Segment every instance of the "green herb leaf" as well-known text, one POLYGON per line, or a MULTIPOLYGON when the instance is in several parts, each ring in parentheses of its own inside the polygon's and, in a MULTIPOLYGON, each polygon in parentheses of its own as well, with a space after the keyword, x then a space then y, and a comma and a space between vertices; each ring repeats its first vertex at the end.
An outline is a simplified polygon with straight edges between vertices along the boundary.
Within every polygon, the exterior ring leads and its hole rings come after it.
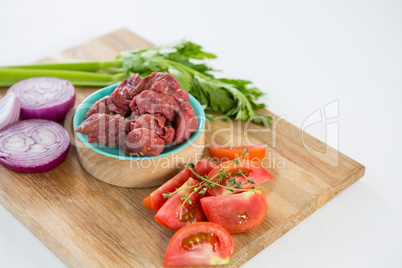
POLYGON ((192 163, 184 163, 184 166, 189 169, 192 170, 190 169, 194 169, 195 165, 192 163))
POLYGON ((165 199, 166 199, 170 198, 173 194, 177 194, 178 192, 178 190, 177 187, 175 191, 170 193, 168 192, 169 193, 164 193, 162 194, 165 199))
MULTIPOLYGON (((223 119, 231 117, 237 120, 250 120, 255 123, 267 126, 271 123, 271 118, 265 114, 258 114, 257 110, 266 106, 256 101, 264 94, 258 88, 254 87, 250 81, 238 79, 215 78, 212 72, 217 72, 207 65, 207 60, 217 58, 214 54, 203 51, 202 46, 185 40, 148 48, 120 52, 114 61, 96 62, 64 63, 54 63, 0 67, 0 86, 10 86, 19 80, 37 76, 54 76, 70 80, 74 85, 87 86, 104 86, 117 83, 126 77, 135 73, 139 73, 141 77, 149 75, 153 72, 166 72, 172 74, 179 82, 183 90, 193 95, 203 106, 205 110, 221 113, 225 115, 223 119)), ((206 118, 213 121, 213 116, 209 113, 206 118)))
POLYGON ((209 113, 205 113, 205 115, 206 119, 210 121, 214 121, 215 120, 215 116, 214 115, 209 113))
MULTIPOLYGON (((197 98, 206 110, 222 113, 229 117, 232 117, 238 120, 252 120, 252 122, 267 126, 272 122, 269 116, 259 114, 255 111, 266 106, 255 102, 264 94, 255 87, 251 86, 251 82, 246 80, 221 78, 217 79, 212 74, 214 70, 205 64, 199 62, 195 63, 194 60, 203 60, 217 58, 214 54, 203 51, 201 46, 188 41, 183 40, 181 41, 150 48, 122 52, 117 58, 123 60, 122 68, 127 74, 138 73, 144 76, 156 71, 170 73, 178 80, 182 88, 197 98)), ((208 115, 208 119, 212 119, 212 115, 208 115)))

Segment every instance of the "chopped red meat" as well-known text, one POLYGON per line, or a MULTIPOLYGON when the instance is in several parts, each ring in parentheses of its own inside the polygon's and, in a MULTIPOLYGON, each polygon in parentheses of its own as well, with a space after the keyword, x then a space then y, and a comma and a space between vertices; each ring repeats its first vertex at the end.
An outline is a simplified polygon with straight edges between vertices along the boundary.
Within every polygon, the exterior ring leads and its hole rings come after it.
POLYGON ((144 114, 148 113, 153 114, 157 113, 165 116, 168 121, 173 122, 176 116, 179 106, 176 100, 172 97, 166 94, 150 90, 145 90, 138 95, 134 97, 133 101, 130 103, 130 107, 133 112, 138 106, 139 113, 144 114))
POLYGON ((126 116, 130 111, 129 105, 133 97, 132 93, 137 85, 141 82, 141 77, 137 74, 136 74, 128 79, 123 80, 123 81, 112 93, 107 101, 108 109, 111 111, 121 115, 126 116))
POLYGON ((135 95, 134 94, 136 86, 142 81, 142 80, 137 72, 127 80, 127 83, 123 90, 123 94, 125 97, 126 98, 131 101, 135 95))
POLYGON ((181 89, 178 90, 172 95, 178 103, 189 102, 189 96, 187 92, 181 89))
POLYGON ((165 117, 161 115, 157 114, 154 115, 146 114, 140 117, 134 122, 131 123, 130 128, 132 130, 138 128, 144 128, 148 129, 152 131, 164 140, 165 145, 166 145, 170 144, 173 140, 175 133, 175 131, 172 126, 170 122, 167 122, 165 117))
POLYGON ((128 118, 130 121, 134 121, 138 119, 140 116, 141 118, 141 115, 137 106, 135 106, 132 110, 132 112, 130 116, 128 118))
POLYGON ((154 132, 159 136, 164 134, 164 131, 163 126, 164 128, 166 122, 166 118, 163 116, 159 115, 155 115, 145 114, 140 117, 134 122, 131 123, 130 128, 132 130, 136 128, 145 128, 150 130, 154 132))
POLYGON ((180 109, 175 119, 174 124, 176 131, 174 142, 174 144, 180 144, 190 137, 191 134, 197 130, 198 126, 198 120, 194 111, 190 103, 189 102, 185 102, 180 105, 180 109))
POLYGON ((97 143, 117 147, 124 144, 126 134, 129 130, 129 121, 120 115, 101 114, 97 113, 92 115, 83 121, 80 125, 75 131, 83 134, 88 136, 88 142, 93 143, 97 143))
POLYGON ((198 127, 198 120, 194 111, 191 106, 188 93, 180 88, 178 81, 170 74, 155 72, 143 79, 137 74, 124 81, 109 95, 96 102, 86 115, 86 120, 75 130, 89 136, 87 141, 113 146, 125 146, 125 154, 136 156, 153 156, 161 153, 165 145, 183 143, 198 127))
POLYGON ((85 115, 85 119, 89 117, 94 114, 99 113, 103 113, 107 114, 111 113, 107 106, 107 100, 109 97, 110 96, 106 96, 96 102, 94 104, 89 110, 87 114, 85 115))
POLYGON ((181 102, 189 102, 189 98, 188 93, 181 89, 179 84, 173 75, 165 73, 154 72, 149 76, 145 77, 135 90, 135 95, 139 94, 145 90, 151 90, 156 91, 161 93, 165 93, 173 97, 176 101, 181 102))
POLYGON ((170 122, 167 122, 167 123, 164 128, 164 135, 159 136, 164 140, 166 146, 172 143, 174 139, 175 135, 175 130, 170 122))
POLYGON ((164 141, 156 134, 152 131, 148 129, 142 128, 136 128, 131 131, 127 136, 125 144, 125 154, 131 156, 154 156, 159 155, 163 151, 164 145, 164 141))
POLYGON ((128 82, 127 78, 126 80, 125 78, 122 82, 122 83, 119 84, 114 91, 116 91, 120 93, 121 94, 123 94, 126 99, 129 99, 129 95, 125 94, 125 96, 123 93, 124 89, 126 86, 128 82))
POLYGON ((125 98, 122 93, 120 93, 118 88, 115 89, 115 90, 110 96, 107 101, 107 106, 109 110, 117 114, 124 116, 126 116, 130 110, 129 106, 130 102, 130 101, 125 98))
POLYGON ((150 90, 153 86, 154 87, 156 88, 152 90, 154 90, 171 95, 179 89, 180 89, 180 86, 178 82, 175 78, 175 77, 170 74, 157 72, 153 72, 152 74, 144 78, 137 86, 133 92, 133 96, 139 95, 142 91, 146 90, 150 90))

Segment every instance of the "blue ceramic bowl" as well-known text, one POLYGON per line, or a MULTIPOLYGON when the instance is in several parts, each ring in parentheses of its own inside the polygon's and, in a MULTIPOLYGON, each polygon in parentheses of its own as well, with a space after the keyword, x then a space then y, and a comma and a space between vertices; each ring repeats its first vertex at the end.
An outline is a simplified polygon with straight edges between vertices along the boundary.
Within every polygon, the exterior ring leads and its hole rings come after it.
MULTIPOLYGON (((89 143, 87 136, 80 133, 76 133, 79 140, 89 148, 98 153, 108 157, 124 160, 140 160, 153 159, 168 156, 177 152, 178 152, 186 147, 196 140, 200 135, 204 128, 205 122, 205 114, 203 109, 200 103, 193 96, 189 94, 189 98, 191 106, 194 110, 198 120, 198 127, 196 131, 183 143, 179 145, 173 146, 166 146, 164 150, 160 155, 149 157, 134 157, 126 156, 123 150, 116 147, 111 147, 103 145, 93 143, 89 143)), ((88 97, 81 103, 76 112, 74 116, 73 123, 74 130, 84 121, 86 113, 87 113, 94 103, 105 96, 110 95, 114 91, 118 84, 110 86, 101 89, 95 92, 88 97)))

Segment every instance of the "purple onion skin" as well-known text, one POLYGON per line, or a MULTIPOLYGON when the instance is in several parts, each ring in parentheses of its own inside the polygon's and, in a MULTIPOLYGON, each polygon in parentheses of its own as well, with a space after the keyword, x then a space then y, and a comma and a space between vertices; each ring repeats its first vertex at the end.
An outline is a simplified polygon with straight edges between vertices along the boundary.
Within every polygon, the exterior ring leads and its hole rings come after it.
POLYGON ((54 121, 58 122, 64 120, 69 111, 73 108, 75 101, 75 94, 74 97, 68 100, 68 101, 57 106, 40 109, 28 109, 21 107, 20 114, 20 116, 21 120, 28 119, 42 119, 54 121))
POLYGON ((75 101, 75 90, 73 85, 69 81, 53 77, 37 77, 23 80, 13 85, 8 91, 13 92, 18 96, 21 102, 20 106, 21 108, 20 117, 22 120, 27 119, 44 119, 58 122, 64 120, 68 113, 73 108, 75 101), (51 98, 46 97, 46 93, 51 94, 51 98), (49 87, 50 83, 53 87, 49 87))
POLYGON ((0 99, 0 117, 4 117, 0 120, 0 130, 1 130, 7 126, 18 121, 20 117, 20 101, 16 94, 12 92, 11 92, 7 94, 7 95, 0 99), (6 115, 3 113, 8 111, 6 109, 10 106, 10 102, 12 105, 12 113, 6 115))
POLYGON ((46 164, 40 166, 32 167, 28 167, 16 164, 14 164, 4 161, 4 160, 1 156, 0 159, 0 163, 5 167, 13 171, 21 173, 39 173, 47 171, 52 169, 61 164, 66 158, 68 154, 69 150, 69 147, 65 152, 50 162, 46 164))
POLYGON ((7 168, 16 172, 27 173, 35 173, 44 172, 54 168, 63 162, 66 158, 68 154, 70 146, 70 141, 68 132, 59 124, 53 121, 38 119, 29 119, 31 120, 20 121, 8 126, 1 131, 0 132, 0 163, 7 168), (7 147, 7 139, 17 137, 21 142, 17 145, 22 145, 26 147, 26 151, 13 150, 7 147), (53 144, 50 142, 43 137, 44 131, 51 129, 54 135, 50 138, 56 137, 53 144), (42 146, 47 149, 43 152, 29 152, 33 147, 35 145, 42 146), (25 130, 32 135, 25 135, 24 130, 25 130), (27 139, 31 143, 27 146, 27 139), (38 134, 33 136, 32 133, 38 134))

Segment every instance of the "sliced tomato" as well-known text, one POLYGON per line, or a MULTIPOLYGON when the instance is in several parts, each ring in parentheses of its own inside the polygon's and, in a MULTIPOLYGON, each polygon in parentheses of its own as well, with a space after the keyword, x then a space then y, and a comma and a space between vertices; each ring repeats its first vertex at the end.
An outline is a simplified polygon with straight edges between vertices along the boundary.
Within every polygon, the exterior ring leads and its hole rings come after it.
POLYGON ((233 253, 234 247, 234 243, 232 238, 228 232, 221 226, 215 223, 209 222, 198 222, 184 227, 175 233, 170 241, 165 255, 164 262, 164 267, 179 267, 198 266, 221 265, 229 263, 229 260, 233 253))
POLYGON ((154 191, 146 198, 142 201, 142 204, 146 206, 149 209, 153 211, 157 212, 167 200, 163 197, 163 193, 166 193, 173 192, 184 184, 191 176, 191 171, 186 168, 185 168, 176 175, 171 179, 165 183, 160 187, 154 191))
POLYGON ((160 224, 166 227, 177 230, 181 228, 186 225, 196 222, 201 221, 206 217, 202 209, 200 201, 201 195, 194 193, 190 195, 191 204, 182 199, 185 194, 190 194, 187 190, 188 185, 191 187, 195 185, 198 181, 191 178, 179 188, 177 193, 172 195, 161 208, 160 208, 155 216, 155 220, 160 224), (180 212, 182 212, 181 219, 180 216, 180 212))
MULTIPOLYGON (((217 166, 216 164, 212 163, 212 162, 205 159, 200 159, 196 164, 194 167, 194 172, 202 176, 207 175, 211 170, 217 166)), ((196 176, 195 177, 193 173, 193 178, 197 177, 196 176)))
MULTIPOLYGON (((213 169, 208 173, 208 177, 211 179, 214 177, 213 181, 218 178, 217 175, 222 168, 227 167, 224 172, 229 175, 224 178, 220 184, 226 186, 230 186, 230 178, 234 177, 236 182, 241 182, 242 186, 241 189, 250 189, 256 185, 260 184, 269 180, 273 179, 272 175, 258 163, 247 160, 241 160, 239 164, 234 164, 228 167, 233 161, 229 161, 222 163, 213 169), (254 184, 248 181, 249 180, 254 181, 254 184), (241 171, 243 175, 239 174, 241 171)), ((213 195, 220 195, 231 194, 234 193, 222 187, 217 186, 208 189, 208 194, 213 195)))
POLYGON ((241 156, 244 150, 248 150, 244 158, 253 161, 259 162, 264 158, 266 150, 266 145, 254 145, 252 146, 211 146, 208 148, 211 156, 221 162, 232 160, 236 158, 241 156))
POLYGON ((268 208, 264 192, 261 190, 256 191, 249 191, 237 194, 205 197, 200 200, 204 211, 209 221, 214 222, 222 226, 230 233, 238 233, 250 231, 260 225, 265 218, 268 208))

